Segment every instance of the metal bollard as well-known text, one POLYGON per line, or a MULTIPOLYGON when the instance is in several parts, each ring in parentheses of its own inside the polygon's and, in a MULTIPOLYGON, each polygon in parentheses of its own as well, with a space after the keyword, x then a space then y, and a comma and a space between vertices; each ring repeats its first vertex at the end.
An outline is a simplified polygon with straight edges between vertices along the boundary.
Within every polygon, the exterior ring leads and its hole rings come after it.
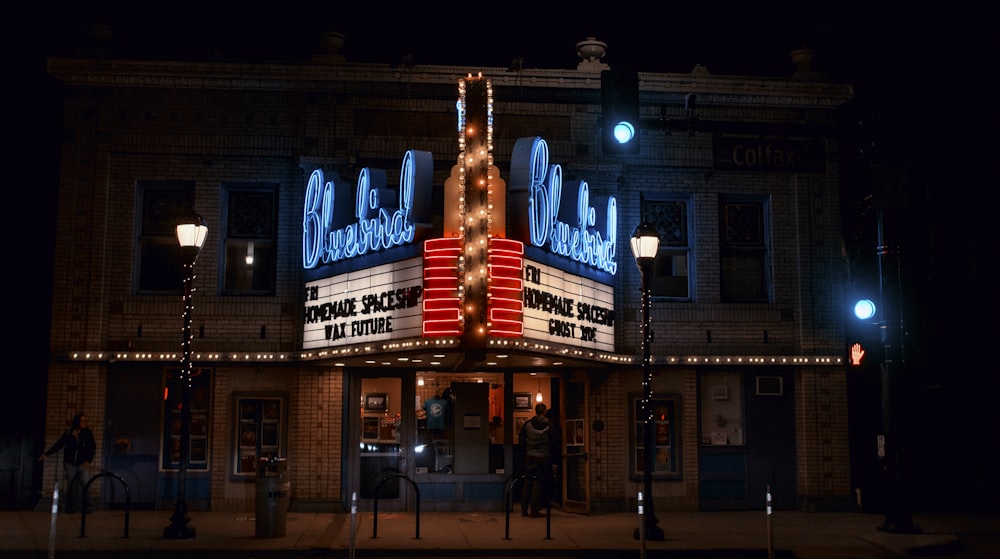
POLYGON ((355 559, 355 543, 357 507, 357 491, 352 492, 351 507, 351 520, 350 543, 350 559, 355 559))
POLYGON ((646 526, 644 504, 644 498, 643 493, 639 490, 637 497, 637 505, 639 520, 639 529, 640 551, 640 559, 646 559, 646 526))
POLYGON ((51 509, 50 531, 49 540, 48 559, 53 559, 55 555, 55 548, 57 529, 57 525, 59 502, 59 484, 57 481, 54 486, 53 497, 51 509))
POLYGON ((766 515, 767 539, 768 559, 774 559, 773 533, 772 516, 772 503, 771 486, 768 484, 766 491, 766 515))

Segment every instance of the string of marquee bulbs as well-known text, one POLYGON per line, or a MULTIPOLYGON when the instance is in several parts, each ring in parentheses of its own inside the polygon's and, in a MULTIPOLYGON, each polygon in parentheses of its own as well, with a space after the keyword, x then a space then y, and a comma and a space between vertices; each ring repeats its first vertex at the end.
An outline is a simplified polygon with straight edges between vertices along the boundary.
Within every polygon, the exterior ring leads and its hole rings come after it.
POLYGON ((474 78, 471 74, 459 82, 458 118, 459 130, 458 138, 460 191, 458 198, 459 233, 465 247, 459 259, 458 274, 462 280, 459 285, 459 301, 464 311, 461 315, 462 331, 480 342, 487 332, 487 298, 489 241, 493 225, 492 217, 493 201, 492 180, 492 114, 493 100, 491 83, 480 75, 474 78), (474 93, 478 102, 480 97, 485 97, 485 111, 479 110, 482 104, 475 102, 470 113, 470 93, 474 93))

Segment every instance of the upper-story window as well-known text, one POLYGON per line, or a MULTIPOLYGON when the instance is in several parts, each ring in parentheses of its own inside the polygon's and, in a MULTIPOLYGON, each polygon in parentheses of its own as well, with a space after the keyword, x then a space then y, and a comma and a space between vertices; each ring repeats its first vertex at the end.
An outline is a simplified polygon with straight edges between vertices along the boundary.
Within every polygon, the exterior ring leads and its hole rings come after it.
POLYGON ((659 234, 660 242, 658 254, 654 262, 654 269, 650 283, 651 295, 655 297, 687 300, 691 298, 691 259, 692 255, 690 226, 691 222, 691 207, 690 198, 685 196, 643 200, 642 209, 644 220, 654 226, 659 234))
POLYGON ((274 294, 276 270, 277 188, 272 185, 246 184, 232 184, 223 188, 227 198, 225 206, 225 235, 224 292, 232 294, 274 294))
POLYGON ((768 302, 770 297, 769 256, 768 230, 769 208, 765 199, 758 197, 723 197, 720 201, 720 247, 721 269, 721 298, 723 302, 768 302))
POLYGON ((194 196, 194 183, 184 181, 143 181, 138 184, 138 197, 140 208, 138 232, 137 287, 138 292, 179 292, 183 286, 183 260, 176 236, 176 226, 191 208, 194 196))

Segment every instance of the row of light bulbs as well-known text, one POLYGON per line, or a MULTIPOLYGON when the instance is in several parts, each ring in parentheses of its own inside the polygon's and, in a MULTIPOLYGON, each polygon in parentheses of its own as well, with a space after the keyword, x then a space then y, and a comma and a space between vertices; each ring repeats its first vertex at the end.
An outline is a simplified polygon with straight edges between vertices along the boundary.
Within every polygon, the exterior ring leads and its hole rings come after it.
MULTIPOLYGON (((232 352, 195 353, 192 358, 198 361, 226 362, 310 361, 365 354, 406 351, 432 346, 458 348, 460 340, 453 338, 421 340, 388 344, 359 346, 304 353, 232 352)), ((660 365, 692 364, 717 365, 840 365, 846 362, 842 356, 770 356, 749 355, 739 356, 651 356, 651 364, 660 365)), ((638 363, 642 360, 636 356, 556 347, 543 343, 509 339, 495 340, 490 339, 489 346, 505 346, 526 351, 549 353, 556 356, 628 364, 638 363)), ((177 361, 182 355, 174 352, 124 352, 79 351, 68 354, 71 361, 104 362, 127 361, 138 362, 177 361)), ((446 354, 435 354, 435 357, 443 358, 446 354)))

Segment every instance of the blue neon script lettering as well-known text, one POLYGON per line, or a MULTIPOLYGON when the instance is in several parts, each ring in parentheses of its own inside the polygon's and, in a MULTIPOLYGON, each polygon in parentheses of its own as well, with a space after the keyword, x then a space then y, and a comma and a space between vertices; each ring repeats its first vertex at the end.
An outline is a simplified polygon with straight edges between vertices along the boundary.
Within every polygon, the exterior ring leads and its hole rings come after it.
POLYGON ((401 171, 397 206, 383 205, 383 200, 391 199, 392 191, 385 187, 385 171, 364 168, 360 173, 355 194, 354 221, 346 224, 335 223, 336 204, 345 204, 347 200, 336 200, 337 188, 333 181, 326 181, 321 170, 314 170, 308 181, 304 200, 303 223, 303 266, 311 270, 321 263, 329 263, 362 255, 371 252, 411 243, 415 235, 415 226, 411 218, 415 194, 416 158, 411 150, 404 155, 401 171))
POLYGON ((543 139, 537 137, 531 149, 529 162, 528 213, 531 245, 543 247, 548 243, 550 251, 615 275, 616 271, 617 201, 612 195, 606 199, 604 208, 606 215, 603 234, 597 228, 597 209, 590 204, 589 186, 584 180, 579 183, 576 199, 576 209, 573 223, 559 221, 561 205, 563 201, 563 186, 561 165, 548 165, 548 147, 543 139))

